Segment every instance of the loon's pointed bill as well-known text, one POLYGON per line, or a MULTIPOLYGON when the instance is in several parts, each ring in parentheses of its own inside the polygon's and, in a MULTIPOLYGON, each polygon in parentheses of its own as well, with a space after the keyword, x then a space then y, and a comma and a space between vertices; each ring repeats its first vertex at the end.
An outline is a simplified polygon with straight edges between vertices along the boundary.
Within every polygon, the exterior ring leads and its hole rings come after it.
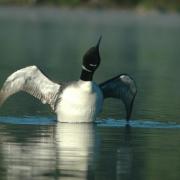
POLYGON ((98 50, 102 39, 102 35, 101 35, 98 40, 96 47, 98 50))
POLYGON ((106 98, 118 98, 122 100, 125 105, 126 111, 126 119, 129 120, 131 116, 133 105, 134 100, 137 92, 135 81, 129 76, 125 74, 122 74, 100 84, 100 87, 103 93, 105 99, 106 98))
POLYGON ((12 95, 20 91, 24 91, 30 94, 40 100, 45 104, 45 103, 49 104, 52 108, 53 110, 56 101, 59 90, 61 85, 55 83, 50 80, 35 66, 31 66, 24 68, 17 71, 10 75, 4 83, 2 88, 0 92, 0 105, 2 105, 7 98, 12 95))

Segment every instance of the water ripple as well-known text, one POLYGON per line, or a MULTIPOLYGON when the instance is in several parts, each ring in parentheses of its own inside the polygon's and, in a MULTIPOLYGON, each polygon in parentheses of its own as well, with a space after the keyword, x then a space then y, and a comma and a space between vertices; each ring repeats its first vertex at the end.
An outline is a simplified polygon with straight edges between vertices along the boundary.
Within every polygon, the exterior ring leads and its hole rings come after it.
MULTIPOLYGON (((55 122, 57 122, 55 117, 39 117, 35 116, 17 117, 12 117, 6 116, 8 117, 1 116, 0 119, 0 123, 12 124, 27 125, 52 125, 57 123, 55 122)), ((147 128, 158 129, 156 128, 165 129, 180 128, 180 124, 179 124, 175 122, 161 122, 153 120, 130 120, 128 125, 131 127, 136 128, 147 128)), ((115 127, 119 128, 120 127, 124 127, 127 125, 127 121, 125 120, 120 120, 112 119, 108 118, 110 119, 100 119, 94 122, 96 123, 98 127, 115 127)))
POLYGON ((55 124, 56 121, 55 118, 51 117, 40 117, 34 116, 18 117, 12 117, 6 116, 8 117, 1 116, 0 119, 0 123, 14 124, 25 125, 50 125, 55 124))
MULTIPOLYGON (((138 128, 150 128, 155 129, 159 128, 161 129, 165 129, 180 128, 180 124, 178 124, 175 122, 161 122, 153 120, 152 121, 150 120, 131 120, 128 125, 131 127, 138 128)), ((102 120, 98 120, 97 122, 98 126, 103 127, 125 127, 127 124, 126 120, 121 120, 109 119, 106 119, 102 120)))

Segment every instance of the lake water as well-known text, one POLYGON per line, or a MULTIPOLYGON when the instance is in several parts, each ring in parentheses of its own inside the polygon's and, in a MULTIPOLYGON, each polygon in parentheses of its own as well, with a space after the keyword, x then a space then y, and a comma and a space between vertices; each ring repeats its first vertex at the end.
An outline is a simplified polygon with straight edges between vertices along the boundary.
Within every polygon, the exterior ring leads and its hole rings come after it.
POLYGON ((128 73, 136 80, 138 91, 134 106, 130 127, 125 127, 125 113, 123 105, 119 100, 107 100, 104 105, 103 111, 94 124, 76 124, 56 123, 56 117, 47 106, 42 104, 34 98, 24 93, 19 93, 10 98, 0 110, 0 180, 13 180, 26 179, 43 180, 72 179, 83 180, 87 179, 108 180, 153 180, 159 179, 170 180, 177 180, 180 176, 180 89, 179 76, 180 58, 180 15, 174 14, 159 14, 155 12, 146 14, 134 12, 119 11, 65 10, 42 8, 12 8, 0 7, 0 85, 2 85, 7 76, 19 68, 34 64, 38 66, 47 76, 56 81, 75 80, 79 78, 81 67, 82 56, 89 47, 95 44, 99 36, 103 36, 100 50, 102 62, 94 77, 95 82, 99 83, 120 73, 128 73))

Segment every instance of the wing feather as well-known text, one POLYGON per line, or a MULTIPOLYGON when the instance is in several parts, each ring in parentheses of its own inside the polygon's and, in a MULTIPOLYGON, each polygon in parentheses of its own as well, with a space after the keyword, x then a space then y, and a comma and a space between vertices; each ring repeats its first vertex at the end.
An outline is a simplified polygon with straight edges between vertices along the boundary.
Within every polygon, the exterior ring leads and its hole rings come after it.
POLYGON ((7 98, 12 95, 20 91, 24 91, 30 94, 40 100, 45 104, 45 103, 49 104, 52 108, 54 110, 55 103, 57 98, 60 87, 60 85, 55 83, 50 80, 35 66, 31 66, 24 68, 17 71, 10 75, 6 80, 0 92, 0 105, 2 105, 7 98))
POLYGON ((106 98, 116 98, 120 99, 124 102, 126 109, 127 115, 126 119, 128 120, 130 118, 133 104, 135 96, 136 96, 137 91, 135 81, 129 76, 125 74, 121 74, 109 80, 104 82, 105 83, 100 84, 100 87, 103 93, 105 99, 106 98))
POLYGON ((129 76, 125 74, 122 74, 100 84, 100 86, 103 92, 104 96, 104 98, 108 98, 109 97, 123 99, 128 97, 129 96, 135 96, 136 94, 136 86, 134 80, 129 76))

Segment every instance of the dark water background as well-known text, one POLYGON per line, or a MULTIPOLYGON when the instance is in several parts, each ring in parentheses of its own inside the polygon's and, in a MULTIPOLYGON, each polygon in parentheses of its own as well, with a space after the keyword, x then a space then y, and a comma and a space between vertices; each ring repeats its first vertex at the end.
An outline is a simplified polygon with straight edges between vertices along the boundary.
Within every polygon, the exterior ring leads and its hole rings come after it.
POLYGON ((104 109, 95 124, 76 124, 78 125, 56 123, 56 118, 48 106, 43 105, 36 99, 24 93, 19 93, 8 100, 0 110, 0 179, 5 180, 33 179, 37 180, 76 179, 96 179, 101 180, 122 179, 153 180, 157 179, 172 180, 179 179, 180 175, 180 111, 180 85, 179 81, 180 73, 179 69, 180 65, 180 16, 176 14, 161 14, 155 13, 139 14, 135 12, 117 11, 65 10, 42 8, 10 8, 0 7, 0 84, 2 85, 7 76, 19 68, 34 64, 38 66, 47 76, 56 81, 75 80, 79 78, 82 56, 87 49, 96 43, 99 35, 103 36, 100 52, 102 59, 101 65, 95 74, 94 80, 99 83, 121 73, 128 73, 136 80, 138 91, 133 112, 130 128, 125 128, 124 114, 125 115, 123 104, 117 100, 107 100, 104 105, 104 109))

